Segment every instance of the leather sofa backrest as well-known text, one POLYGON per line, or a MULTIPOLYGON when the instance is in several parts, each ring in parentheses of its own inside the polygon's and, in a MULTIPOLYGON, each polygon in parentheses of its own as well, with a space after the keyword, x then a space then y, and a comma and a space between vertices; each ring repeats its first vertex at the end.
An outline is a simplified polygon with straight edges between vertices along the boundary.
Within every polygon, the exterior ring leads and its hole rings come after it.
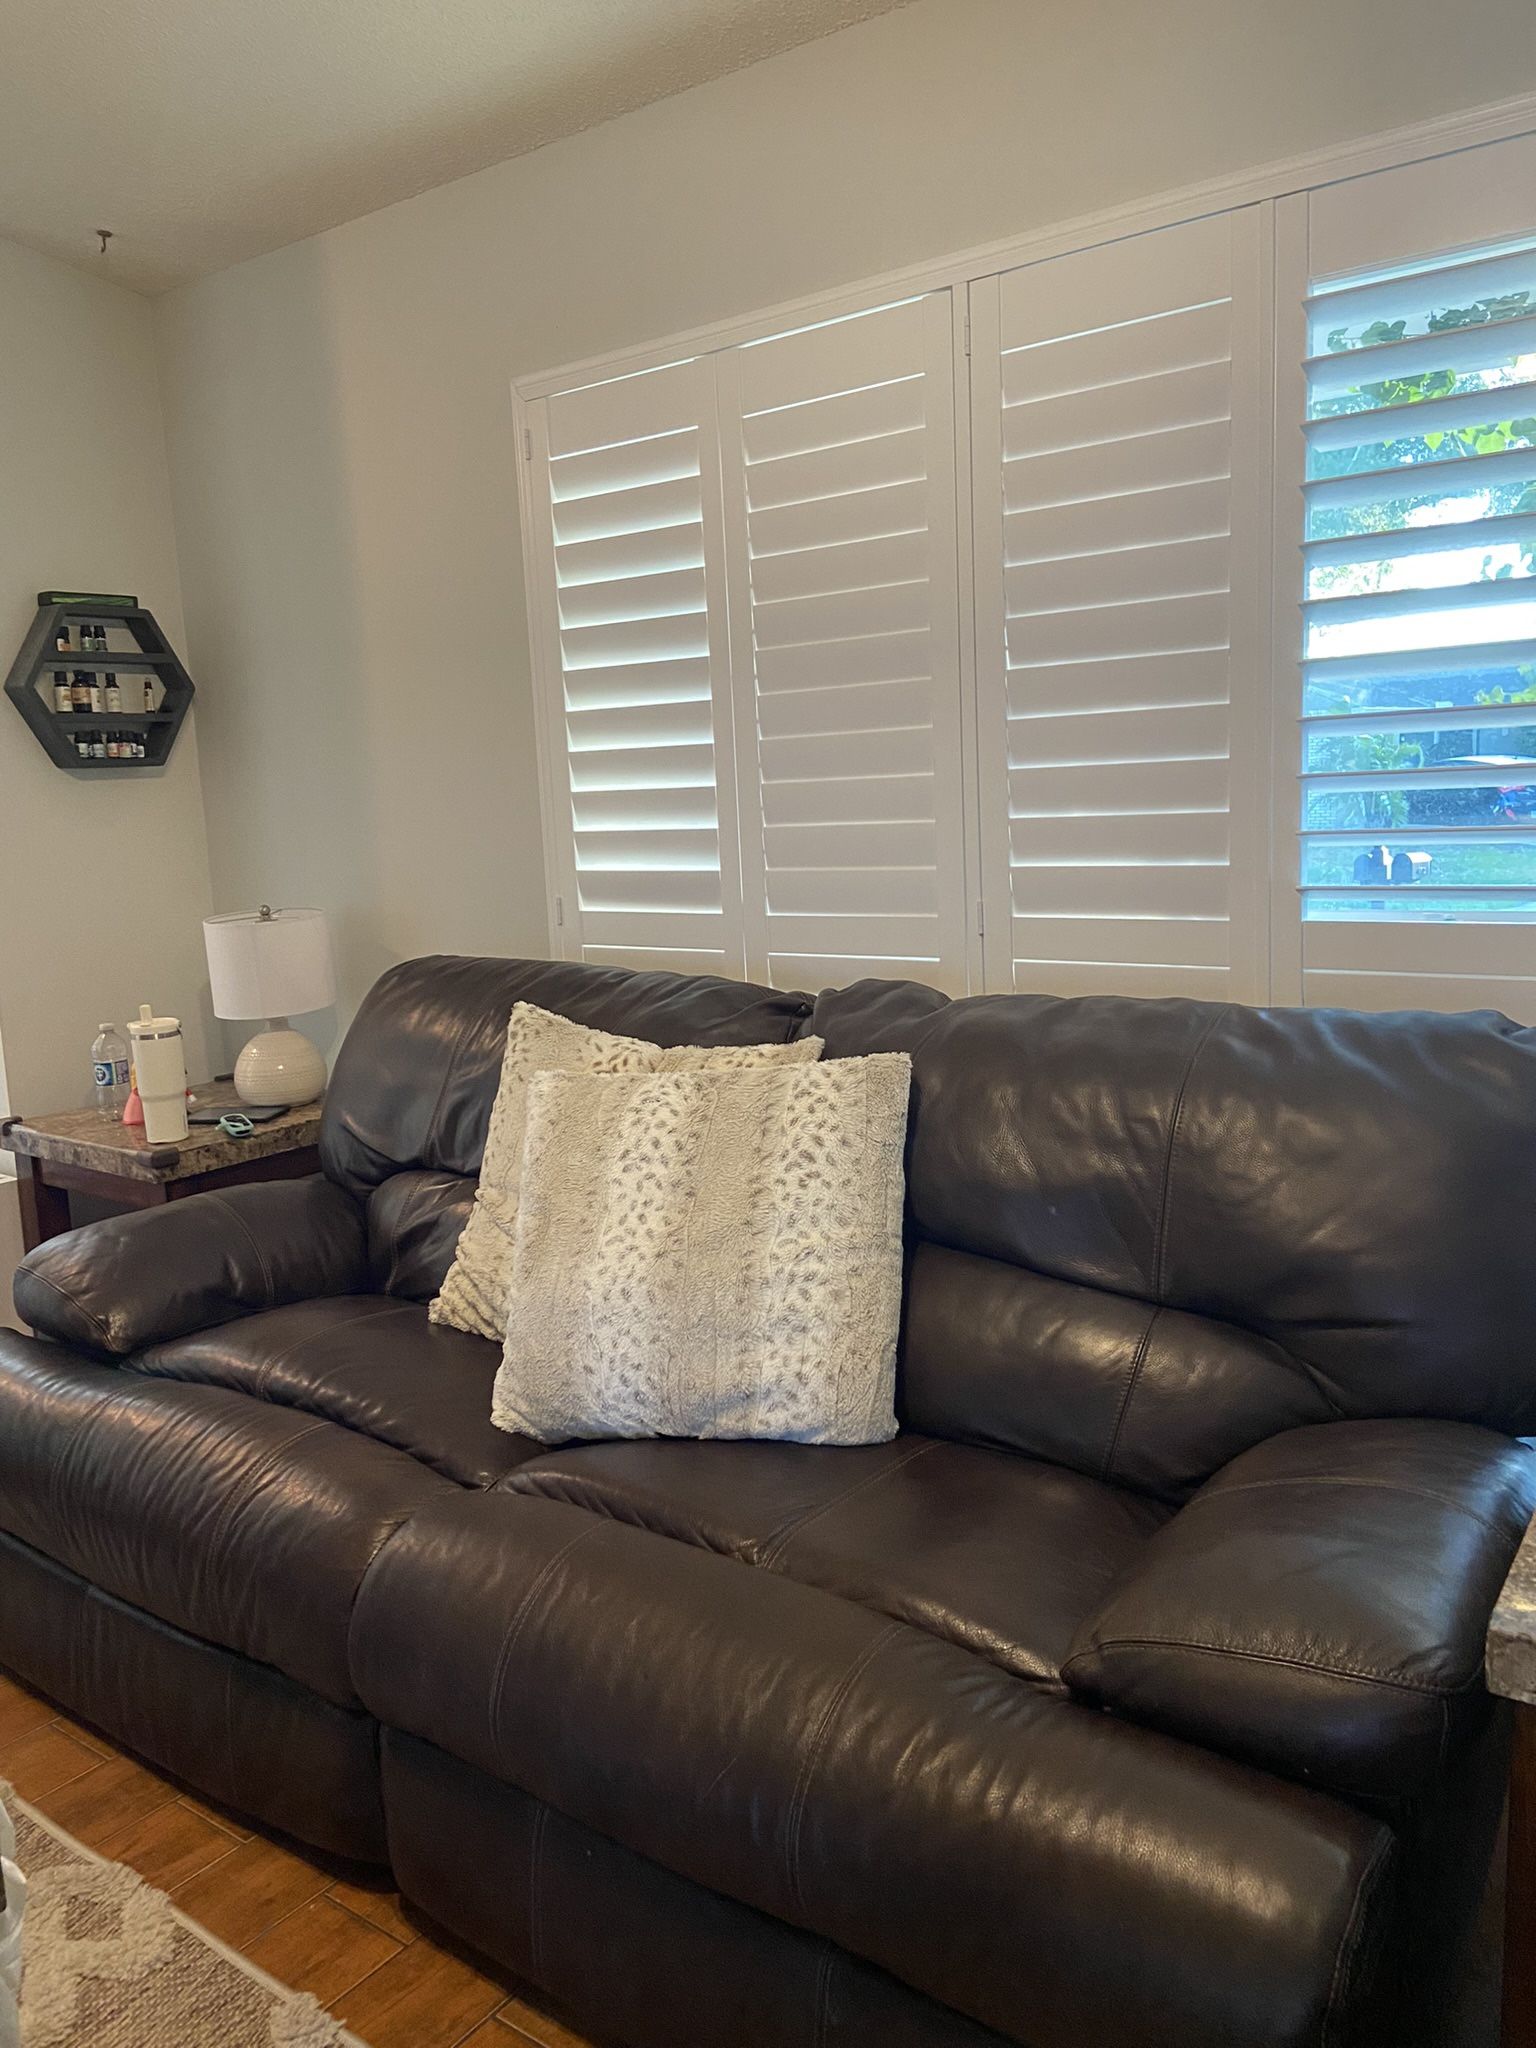
POLYGON ((499 1075, 509 1012, 517 1000, 530 1001, 592 1026, 665 1044, 783 1042, 794 1036, 810 1014, 811 998, 714 977, 631 971, 570 962, 440 956, 407 961, 384 974, 365 1000, 337 1056, 322 1118, 319 1153, 325 1174, 369 1202, 369 1255, 374 1282, 385 1291, 425 1299, 438 1292, 472 1197, 499 1075))
POLYGON ((949 1001, 916 984, 868 983, 822 994, 806 1027, 826 1038, 828 1056, 906 1048, 915 1060, 907 1200, 913 1248, 906 1309, 902 1387, 905 1422, 929 1432, 1028 1451, 1174 1499, 1247 1447, 1288 1426, 1331 1417, 1439 1416, 1522 1433, 1536 1425, 1536 1034, 1498 1015, 1260 1010, 1176 1000, 1002 996, 949 1001))

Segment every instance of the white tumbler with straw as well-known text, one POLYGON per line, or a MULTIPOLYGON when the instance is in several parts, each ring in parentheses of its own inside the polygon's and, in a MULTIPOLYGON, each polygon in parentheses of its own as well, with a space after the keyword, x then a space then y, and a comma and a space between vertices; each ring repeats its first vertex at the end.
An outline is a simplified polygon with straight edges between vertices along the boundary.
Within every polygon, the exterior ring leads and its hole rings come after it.
POLYGON ((149 1005, 142 1005, 137 1019, 129 1023, 128 1030, 133 1046, 136 1085, 143 1105, 145 1136, 150 1144, 170 1144, 186 1138, 189 1130, 186 1109, 187 1080, 181 1027, 178 1018, 153 1016, 149 1005))

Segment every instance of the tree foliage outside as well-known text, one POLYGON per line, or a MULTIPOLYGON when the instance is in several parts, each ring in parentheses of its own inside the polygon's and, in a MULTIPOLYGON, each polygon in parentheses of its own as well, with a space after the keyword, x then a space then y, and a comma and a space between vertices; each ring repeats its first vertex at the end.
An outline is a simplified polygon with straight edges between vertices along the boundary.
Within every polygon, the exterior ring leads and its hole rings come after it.
MULTIPOLYGON (((1312 790, 1307 799, 1304 829, 1411 833, 1415 827, 1507 827, 1517 836, 1504 844, 1461 845, 1436 838, 1428 880, 1449 883, 1536 882, 1536 726, 1502 725, 1470 716, 1465 727, 1413 730, 1413 710, 1465 705, 1471 714, 1536 703, 1536 665, 1490 653, 1485 667, 1448 674, 1408 673, 1335 682, 1309 680, 1306 709, 1310 715, 1378 711, 1402 714, 1400 728, 1388 719, 1380 731, 1331 734, 1314 727, 1308 737, 1307 771, 1381 775, 1381 786, 1347 791, 1312 790), (1392 784, 1404 770, 1489 763, 1474 789, 1427 789, 1392 784)), ((1475 369, 1436 368, 1364 382, 1316 403, 1314 418, 1409 407, 1483 390, 1490 400, 1486 419, 1318 452, 1311 473, 1322 478, 1401 469, 1402 487, 1369 503, 1323 509, 1311 518, 1310 539, 1384 536, 1381 557, 1313 570, 1308 595, 1341 596, 1383 591, 1423 592, 1425 612, 1432 612, 1435 589, 1472 582, 1536 578, 1536 536, 1516 536, 1480 551, 1457 543, 1457 524, 1505 516, 1536 515, 1536 478, 1457 477, 1460 464, 1536 445, 1536 413, 1517 408, 1536 381, 1536 352, 1511 346, 1507 357, 1475 369), (1388 534, 1444 525, 1445 548, 1392 555, 1388 534), (1506 389, 1517 400, 1503 417, 1506 389)), ((1336 327, 1325 336, 1329 352, 1339 353, 1483 327, 1536 312, 1531 290, 1480 297, 1468 305, 1426 309, 1420 317, 1336 327)), ((1307 850, 1305 880, 1312 885, 1349 882, 1361 844, 1314 842, 1307 850)), ((1308 652, 1367 651, 1359 628, 1346 648, 1320 632, 1308 652)))

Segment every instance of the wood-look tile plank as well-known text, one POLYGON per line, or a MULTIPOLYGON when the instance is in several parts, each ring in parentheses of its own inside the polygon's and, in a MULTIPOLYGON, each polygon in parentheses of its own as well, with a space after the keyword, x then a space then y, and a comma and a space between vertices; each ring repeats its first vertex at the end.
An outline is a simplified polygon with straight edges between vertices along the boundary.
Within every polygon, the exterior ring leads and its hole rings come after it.
POLYGON ((95 1730, 64 1715, 59 1715, 54 1722, 104 1759, 115 1756, 122 1756, 127 1753, 118 1749, 95 1730))
POLYGON ((238 1817, 217 1806, 184 1791, 179 1794, 180 1804, 237 1841, 248 1841, 254 1839, 253 1831, 238 1817))
POLYGON ((177 1906, 222 1940, 244 1952, 282 1918, 325 1890, 329 1880, 326 1874, 278 1845, 255 1838, 235 1846, 231 1853, 179 1885, 172 1894, 177 1906))
POLYGON ((170 1891, 236 1849, 235 1840, 175 1799, 99 1841, 97 1850, 108 1860, 125 1863, 151 1884, 170 1891))
POLYGON ((593 2044, 522 1998, 513 1997, 494 2014, 496 2022, 512 2032, 513 2041, 534 2044, 534 2048, 593 2048, 593 2044))
POLYGON ((175 1788, 127 1757, 113 1757, 49 1794, 43 1807, 49 1818, 89 1847, 103 1853, 104 1840, 175 1801, 175 1788))
POLYGON ((52 1721, 0 1747, 0 1779, 8 1779, 19 1796, 43 1808, 50 1795, 65 1784, 102 1765, 100 1756, 52 1721))
POLYGON ((517 2037, 494 2016, 476 2026, 472 2032, 464 2036, 454 2048, 515 2048, 517 2037))
POLYGON ((34 1694, 4 1674, 0 1674, 0 1747, 54 1720, 58 1711, 51 1703, 34 1694))
POLYGON ((333 2016, 373 2048, 452 2048, 506 1999, 504 1989, 455 1957, 422 1939, 406 1947, 333 2005, 333 2016))
POLYGON ((417 1929, 405 1916, 399 1896, 385 1881, 377 1888, 338 1879, 329 1886, 327 1895, 349 1911, 380 1929, 404 1946, 419 1938, 417 1929))
POLYGON ((326 2007, 402 1950, 400 1945, 376 1927, 357 1918, 323 1893, 289 1914, 243 1951, 250 1960, 297 1991, 309 1992, 326 2007))

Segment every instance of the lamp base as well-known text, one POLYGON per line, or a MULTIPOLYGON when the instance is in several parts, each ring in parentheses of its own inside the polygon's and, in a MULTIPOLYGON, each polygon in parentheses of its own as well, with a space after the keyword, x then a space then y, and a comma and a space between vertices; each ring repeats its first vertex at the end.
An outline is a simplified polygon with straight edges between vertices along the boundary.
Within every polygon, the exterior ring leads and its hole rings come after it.
POLYGON ((308 1037, 288 1025, 286 1019, 273 1019, 244 1046, 234 1069, 234 1086, 241 1099, 253 1105, 281 1105, 292 1107, 311 1102, 324 1091, 328 1069, 322 1053, 308 1037))

